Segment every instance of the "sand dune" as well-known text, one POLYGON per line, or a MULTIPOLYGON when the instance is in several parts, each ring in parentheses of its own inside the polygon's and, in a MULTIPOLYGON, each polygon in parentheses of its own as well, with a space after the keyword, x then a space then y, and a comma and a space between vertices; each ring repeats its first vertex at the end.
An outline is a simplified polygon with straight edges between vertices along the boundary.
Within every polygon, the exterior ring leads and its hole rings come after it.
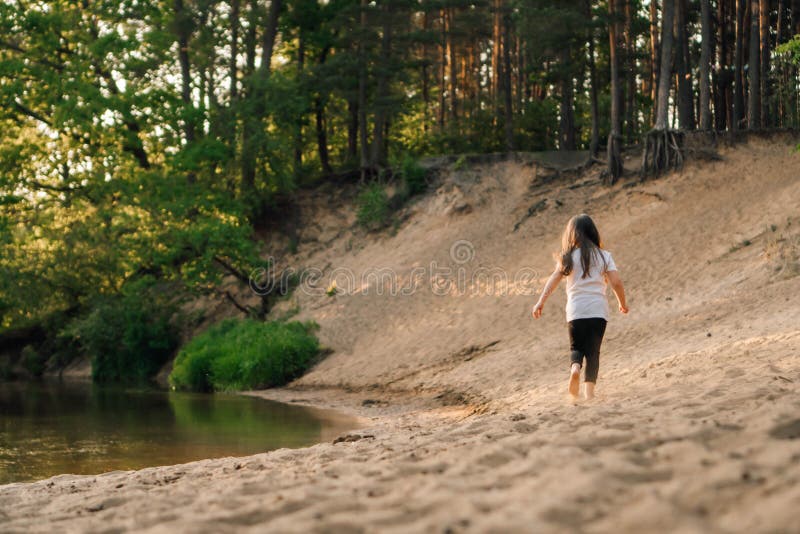
POLYGON ((285 309, 300 306, 300 318, 320 322, 322 341, 335 352, 290 388, 256 393, 266 397, 340 409, 364 418, 361 439, 256 455, 95 476, 62 476, 34 483, 0 486, 0 528, 3 532, 62 531, 230 532, 559 532, 570 531, 797 532, 797 505, 800 501, 800 237, 800 157, 787 141, 773 139, 722 150, 723 161, 689 165, 681 172, 647 183, 626 182, 610 189, 600 185, 597 174, 545 179, 534 166, 500 163, 445 174, 434 193, 412 204, 396 231, 373 235, 338 227, 354 223, 353 208, 316 195, 305 198, 299 253, 285 261, 331 271, 348 268, 359 277, 373 267, 391 269, 402 279, 432 261, 473 272, 480 267, 511 272, 534 269, 537 288, 550 271, 561 228, 572 214, 587 211, 595 218, 629 291, 630 315, 613 314, 604 344, 596 400, 574 404, 566 398, 567 361, 562 288, 551 298, 540 321, 529 319, 533 296, 464 291, 443 296, 424 288, 406 296, 377 295, 374 289, 329 297, 298 292, 285 309), (449 254, 456 242, 468 242, 472 256, 462 263, 449 254))

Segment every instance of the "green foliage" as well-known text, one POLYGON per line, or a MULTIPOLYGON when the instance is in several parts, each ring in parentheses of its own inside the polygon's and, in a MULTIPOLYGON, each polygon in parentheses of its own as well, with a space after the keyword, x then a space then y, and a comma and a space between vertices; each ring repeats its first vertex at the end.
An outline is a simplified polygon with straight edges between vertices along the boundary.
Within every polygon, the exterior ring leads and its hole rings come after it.
MULTIPOLYGON (((4 0, 0 10, 0 44, 0 329, 42 323, 59 314, 81 317, 87 329, 96 306, 99 320, 128 284, 147 275, 170 286, 177 297, 214 292, 225 275, 246 283, 249 273, 263 264, 253 225, 277 206, 291 201, 295 189, 327 177, 347 177, 363 165, 379 172, 391 160, 402 181, 391 199, 379 184, 368 185, 358 197, 358 221, 367 228, 382 228, 391 223, 392 211, 426 189, 425 174, 414 158, 427 154, 482 153, 507 150, 505 121, 510 120, 515 150, 554 150, 565 110, 574 111, 574 136, 584 149, 590 141, 592 121, 587 44, 594 43, 599 136, 606 139, 610 120, 608 3, 520 0, 508 4, 508 17, 497 20, 493 3, 368 2, 300 0, 284 4, 274 37, 268 30, 269 2, 242 2, 238 12, 211 2, 80 2, 4 0), (513 36, 508 69, 501 68, 496 30, 513 36), (512 73, 509 88, 498 72, 512 73), (272 58, 261 57, 275 44, 272 58)), ((797 69, 800 64, 800 36, 778 47, 771 65, 769 108, 781 119, 772 125, 799 127, 797 69)), ((630 25, 623 31, 634 50, 618 49, 624 81, 649 80, 649 15, 646 2, 631 2, 630 25)), ((47 324, 48 343, 35 347, 40 355, 67 362, 79 348, 60 322, 47 324)), ((625 100, 633 124, 624 124, 630 138, 649 125, 650 95, 636 94, 625 100)), ((696 1, 688 14, 690 64, 697 65, 699 46, 696 1)))
POLYGON ((356 200, 357 208, 357 219, 360 224, 368 229, 377 229, 383 227, 388 223, 391 212, 388 196, 383 185, 376 181, 374 181, 362 189, 356 200))
POLYGON ((492 114, 485 110, 477 110, 467 119, 462 119, 460 123, 447 125, 442 129, 431 134, 430 145, 430 154, 474 153, 493 152, 502 150, 504 145, 502 123, 493 119, 492 114))
POLYGON ((46 357, 44 357, 31 345, 26 345, 21 352, 21 365, 30 375, 35 377, 39 376, 44 372, 46 357))
POLYGON ((791 40, 776 47, 775 52, 780 55, 786 55, 793 64, 800 65, 800 34, 794 36, 791 40))
POLYGON ((402 161, 402 165, 400 170, 406 192, 409 197, 417 195, 426 191, 428 186, 427 181, 427 170, 421 166, 417 160, 409 155, 406 155, 402 161))
POLYGON ((329 297, 333 297, 338 293, 338 289, 335 280, 331 282, 331 283, 326 289, 326 295, 329 297))
POLYGON ((227 319, 191 340, 178 354, 169 380, 173 388, 204 391, 239 390, 280 386, 299 376, 308 369, 319 351, 319 343, 313 332, 317 327, 314 323, 286 322, 261 322, 253 320, 227 319))
POLYGON ((141 383, 151 378, 171 356, 177 346, 177 335, 170 321, 174 311, 158 299, 151 291, 130 291, 119 295, 98 297, 88 314, 75 320, 67 326, 63 334, 73 338, 79 343, 83 351, 92 357, 92 376, 95 381, 141 383))
POLYGON ((9 360, 4 359, 0 359, 0 381, 9 380, 13 378, 13 372, 12 367, 9 360))
MULTIPOLYGON (((0 329, 41 322, 63 311, 86 318, 93 308, 120 291, 127 282, 148 274, 162 281, 175 281, 176 293, 210 292, 226 273, 221 261, 244 274, 261 265, 248 215, 253 206, 287 187, 285 176, 263 171, 257 177, 255 191, 245 198, 238 194, 236 148, 230 143, 236 128, 234 112, 210 112, 202 102, 185 102, 175 87, 175 30, 188 28, 194 35, 190 60, 194 70, 209 62, 219 34, 200 32, 195 12, 176 13, 156 2, 144 1, 133 4, 93 3, 89 9, 73 3, 47 1, 34 4, 12 1, 0 6, 0 33, 15 36, 13 46, 0 47, 0 103, 5 103, 0 125, 0 329), (195 139, 187 139, 190 125, 195 139)), ((49 345, 63 345, 59 359, 69 359, 72 348, 54 335, 64 324, 47 324, 49 345)), ((266 150, 288 151, 286 146, 273 147, 266 142, 259 144, 266 150)), ((44 355, 56 346, 37 348, 44 355)), ((271 168, 263 157, 259 169, 271 168)))
POLYGON ((517 132, 515 139, 517 145, 531 151, 552 150, 555 146, 555 135, 558 130, 558 111, 556 103, 551 99, 545 100, 533 100, 528 103, 524 114, 517 118, 517 132))

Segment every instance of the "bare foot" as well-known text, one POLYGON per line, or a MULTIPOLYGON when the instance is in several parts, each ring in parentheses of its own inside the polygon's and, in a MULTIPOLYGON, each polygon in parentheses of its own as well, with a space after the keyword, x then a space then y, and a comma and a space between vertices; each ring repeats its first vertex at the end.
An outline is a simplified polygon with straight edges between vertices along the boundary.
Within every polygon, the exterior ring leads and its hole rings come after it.
POLYGON ((588 400, 592 399, 594 396, 594 390, 595 384, 591 382, 584 382, 584 397, 587 401, 588 400))
POLYGON ((573 398, 577 398, 579 394, 580 373, 581 367, 579 364, 573 362, 570 373, 570 377, 568 389, 570 394, 573 398))

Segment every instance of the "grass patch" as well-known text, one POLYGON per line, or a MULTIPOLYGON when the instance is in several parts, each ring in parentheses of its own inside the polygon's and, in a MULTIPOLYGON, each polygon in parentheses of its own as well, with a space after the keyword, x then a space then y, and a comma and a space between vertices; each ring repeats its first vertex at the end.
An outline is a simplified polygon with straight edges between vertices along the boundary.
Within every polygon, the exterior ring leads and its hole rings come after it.
POLYGON ((300 376, 308 369, 319 352, 319 342, 313 333, 318 327, 315 323, 287 322, 262 322, 250 319, 243 320, 227 319, 191 340, 178 354, 169 380, 172 387, 179 389, 206 391, 245 390, 280 386, 300 376))
POLYGON ((359 194, 356 201, 357 207, 357 219, 359 224, 368 229, 372 230, 380 228, 384 226, 388 223, 391 213, 390 205, 388 196, 384 188, 379 182, 375 181, 363 188, 359 194))
POLYGON ((326 291, 326 295, 329 297, 332 297, 336 295, 338 291, 337 285, 335 280, 331 282, 331 284, 327 287, 326 291))
POLYGON ((744 240, 737 244, 732 245, 729 250, 729 253, 733 253, 745 247, 752 245, 752 241, 749 239, 744 239, 744 240))
POLYGON ((427 177, 428 171, 420 165, 418 161, 409 155, 407 155, 402 162, 400 170, 404 185, 404 189, 407 197, 412 197, 425 192, 428 188, 427 177))
POLYGON ((407 204, 410 199, 427 191, 428 187, 428 170, 421 166, 417 160, 407 154, 395 167, 394 176, 400 179, 395 192, 390 198, 380 177, 362 188, 356 199, 357 213, 357 221, 363 227, 369 230, 376 230, 386 227, 392 222, 393 214, 407 204))
POLYGON ((791 278, 800 275, 800 236, 796 235, 792 236, 774 236, 766 242, 763 251, 762 256, 775 274, 779 274, 781 279, 791 278))

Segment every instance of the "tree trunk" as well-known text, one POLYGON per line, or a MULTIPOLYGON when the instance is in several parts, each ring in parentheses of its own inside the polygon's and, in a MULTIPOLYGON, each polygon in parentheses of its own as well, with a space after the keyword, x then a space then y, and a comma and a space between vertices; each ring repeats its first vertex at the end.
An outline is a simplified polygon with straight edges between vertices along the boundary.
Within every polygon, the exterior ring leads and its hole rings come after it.
POLYGON ((188 145, 195 140, 195 126, 191 110, 192 106, 191 95, 191 70, 189 54, 189 40, 192 30, 193 22, 191 19, 191 14, 186 10, 182 0, 174 0, 173 4, 175 15, 175 20, 174 24, 178 46, 178 56, 181 73, 181 98, 184 108, 184 115, 183 119, 185 140, 188 145))
POLYGON ((743 55, 745 4, 748 0, 736 0, 736 18, 735 41, 734 72, 734 101, 732 130, 738 130, 744 117, 744 110, 743 55))
POLYGON ((327 143, 327 130, 323 104, 321 99, 318 95, 314 101, 315 117, 316 129, 318 152, 323 173, 328 174, 332 174, 332 169, 329 160, 329 155, 327 143))
MULTIPOLYGON (((294 153, 293 168, 295 177, 299 177, 302 172, 303 138, 303 114, 299 114, 296 121, 295 128, 294 153)), ((298 72, 298 76, 302 82, 304 75, 305 53, 305 36, 302 28, 298 28, 298 35, 297 64, 298 72)))
MULTIPOLYGON (((323 173, 328 174, 332 174, 332 170, 329 159, 328 143, 327 138, 327 122, 325 116, 325 102, 322 94, 317 94, 314 100, 315 123, 318 153, 323 173)), ((318 59, 318 65, 321 66, 326 62, 330 47, 325 47, 321 52, 318 59)), ((348 131, 348 149, 349 147, 350 137, 348 131)))
POLYGON ((650 95, 652 102, 650 122, 655 122, 658 85, 659 55, 659 42, 658 27, 657 8, 658 0, 651 0, 649 9, 650 19, 650 95))
POLYGON ((501 51, 501 41, 502 37, 501 28, 501 22, 502 0, 492 0, 492 7, 493 14, 492 33, 491 77, 490 96, 495 104, 496 108, 500 109, 500 75, 501 63, 500 59, 501 51))
MULTIPOLYGON (((515 88, 515 101, 518 114, 523 110, 523 83, 524 61, 522 52, 523 48, 522 45, 522 38, 517 34, 514 39, 515 43, 515 59, 514 64, 516 65, 515 88)), ((478 89, 480 86, 478 83, 478 89)))
POLYGON ((453 7, 446 11, 446 40, 449 71, 449 88, 451 108, 450 107, 451 117, 456 123, 459 115, 458 109, 457 86, 458 72, 456 60, 456 54, 453 39, 453 7))
MULTIPOLYGON (((429 71, 428 50, 427 41, 423 41, 421 55, 422 56, 421 71, 422 96, 423 100, 423 131, 426 135, 429 131, 430 105, 429 71)), ((423 14, 423 32, 427 35, 429 28, 429 14, 427 10, 423 14)))
MULTIPOLYGON (((589 55, 590 93, 591 130, 590 149, 591 157, 596 157, 598 151, 599 141, 599 126, 597 77, 595 55, 594 28, 589 24, 589 33, 588 37, 589 55)), ((591 0, 586 0, 585 4, 587 20, 592 21, 591 0)))
POLYGON ((238 71, 237 63, 238 49, 239 23, 240 0, 231 0, 231 9, 229 23, 231 30, 231 50, 229 58, 229 85, 230 101, 233 102, 237 99, 238 91, 237 75, 238 71))
POLYGON ((610 94, 611 104, 610 131, 607 144, 608 176, 609 182, 612 186, 622 174, 623 168, 620 152, 620 111, 619 107, 620 101, 619 70, 617 52, 617 0, 609 0, 608 6, 609 12, 609 57, 611 84, 610 94))
POLYGON ((710 0, 701 0, 701 46, 699 92, 699 101, 700 129, 704 131, 710 130, 712 126, 711 120, 710 99, 710 71, 711 49, 712 32, 711 25, 711 13, 710 0))
MULTIPOLYGON (((668 122, 671 80, 672 74, 673 32, 675 18, 675 4, 681 0, 664 0, 663 5, 661 38, 661 51, 660 68, 656 107, 656 120, 654 128, 645 135, 642 156, 642 175, 657 174, 668 168, 678 167, 683 163, 682 146, 682 134, 668 129, 668 122)), ((680 54, 680 50, 675 51, 680 54)))
POLYGON ((727 42, 728 41, 726 33, 727 25, 726 11, 725 7, 727 3, 719 0, 717 14, 716 49, 716 61, 719 68, 715 70, 713 83, 714 91, 714 125, 716 130, 721 131, 727 129, 730 103, 728 96, 730 84, 727 42))
POLYGON ((245 36, 245 70, 244 74, 245 78, 249 78, 254 71, 255 67, 256 51, 256 28, 258 24, 258 0, 250 0, 247 20, 248 30, 245 36))
POLYGON ((685 130, 695 130, 692 83, 691 78, 691 71, 689 63, 689 51, 687 25, 687 11, 686 0, 676 0, 675 34, 676 40, 676 66, 679 122, 681 128, 685 130))
MULTIPOLYGON (((279 15, 283 5, 281 0, 272 0, 262 40, 261 63, 257 72, 251 74, 250 90, 248 96, 251 103, 251 112, 246 115, 243 122, 242 175, 242 192, 243 196, 251 195, 255 190, 257 143, 256 135, 261 127, 265 114, 265 94, 266 86, 271 70, 271 62, 278 26, 277 26, 279 15)), ((257 4, 253 2, 253 10, 257 4)))
POLYGON ((794 28, 793 35, 800 35, 800 0, 793 0, 792 7, 792 19, 794 28))
POLYGON ((348 136, 347 153, 346 157, 349 162, 355 165, 358 160, 359 154, 358 150, 359 142, 359 118, 360 114, 358 104, 358 99, 353 99, 352 97, 348 99, 348 136))
POLYGON ((470 51, 469 46, 463 47, 459 62, 460 65, 459 72, 458 86, 462 89, 460 89, 462 97, 462 116, 467 119, 470 115, 470 110, 468 104, 471 96, 470 91, 470 85, 467 80, 467 73, 469 70, 469 63, 470 51))
POLYGON ((769 127, 772 123, 772 116, 770 102, 771 87, 770 82, 770 4, 769 0, 760 0, 759 5, 760 61, 761 72, 760 77, 761 109, 761 120, 764 127, 769 127))
MULTIPOLYGON (((369 152, 369 148, 367 140, 366 87, 367 83, 367 62, 366 53, 363 42, 363 39, 359 39, 358 50, 359 71, 358 80, 358 101, 357 105, 358 111, 359 142, 360 146, 360 172, 362 183, 366 178, 370 162, 369 152)), ((367 23, 367 14, 368 4, 367 0, 361 0, 360 7, 360 27, 362 34, 366 31, 367 23)))
POLYGON ((749 88, 748 103, 748 127, 751 129, 757 129, 761 128, 761 102, 760 59, 759 11, 759 0, 751 0, 750 5, 751 20, 749 46, 748 77, 749 88))
POLYGON ((511 41, 510 36, 510 30, 511 22, 509 9, 503 4, 503 41, 502 45, 503 55, 503 79, 504 101, 504 126, 506 150, 510 152, 514 150, 512 95, 511 72, 510 45, 511 41))
POLYGON ((373 130, 371 161, 372 167, 383 166, 386 162, 385 130, 387 126, 389 90, 389 73, 391 58, 392 30, 392 12, 390 0, 383 0, 382 15, 383 19, 380 58, 380 65, 377 71, 375 124, 373 130))
POLYGON ((575 133, 575 125, 573 105, 574 96, 573 93, 573 82, 569 67, 571 60, 571 52, 569 46, 564 46, 560 53, 562 63, 561 68, 563 73, 561 83, 560 122, 560 139, 559 148, 562 150, 576 150, 575 133))
POLYGON ((440 11, 441 29, 442 33, 440 41, 440 45, 439 98, 439 114, 438 118, 440 130, 444 129, 445 121, 446 99, 446 76, 447 54, 446 42, 447 40, 446 11, 442 8, 440 11))
POLYGON ((633 0, 624 0, 625 32, 624 31, 625 52, 627 68, 626 71, 625 112, 626 136, 628 143, 632 143, 634 139, 636 128, 635 97, 636 89, 636 75, 637 69, 635 53, 635 46, 633 32, 633 21, 632 4, 633 0))
POLYGON ((672 58, 674 14, 675 0, 664 0, 662 12, 661 51, 660 68, 658 88, 658 94, 655 130, 667 130, 668 109, 672 70, 672 58))
POLYGON ((283 0, 271 0, 267 19, 266 26, 262 35, 262 46, 261 63, 259 67, 262 80, 266 81, 270 74, 274 47, 277 35, 279 16, 283 6, 283 0))
POLYGON ((483 76, 481 71, 483 66, 481 57, 482 53, 480 43, 476 43, 473 47, 472 51, 474 68, 472 70, 473 75, 472 80, 474 95, 474 110, 481 110, 481 104, 483 100, 482 89, 483 76))

